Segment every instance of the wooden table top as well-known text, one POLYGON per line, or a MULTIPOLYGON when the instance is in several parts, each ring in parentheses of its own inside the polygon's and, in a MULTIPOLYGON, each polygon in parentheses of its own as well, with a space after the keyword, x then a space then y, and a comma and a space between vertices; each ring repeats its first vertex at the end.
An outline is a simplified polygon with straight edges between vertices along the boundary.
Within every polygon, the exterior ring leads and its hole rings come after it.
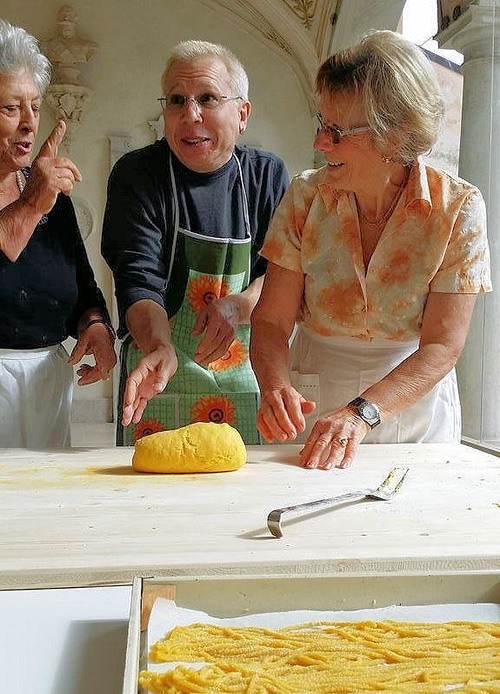
POLYGON ((248 463, 237 472, 193 475, 156 475, 135 473, 131 466, 133 448, 99 449, 78 448, 47 451, 4 449, 0 460, 0 588, 58 587, 128 582, 135 576, 271 577, 306 576, 379 576, 387 573, 408 575, 500 572, 500 458, 463 445, 428 444, 362 445, 354 465, 347 470, 305 470, 296 465, 299 446, 248 446, 248 463), (399 493, 389 502, 375 501, 345 504, 282 523, 284 535, 280 540, 269 535, 265 520, 272 509, 378 485, 392 466, 406 466, 410 471, 399 493))

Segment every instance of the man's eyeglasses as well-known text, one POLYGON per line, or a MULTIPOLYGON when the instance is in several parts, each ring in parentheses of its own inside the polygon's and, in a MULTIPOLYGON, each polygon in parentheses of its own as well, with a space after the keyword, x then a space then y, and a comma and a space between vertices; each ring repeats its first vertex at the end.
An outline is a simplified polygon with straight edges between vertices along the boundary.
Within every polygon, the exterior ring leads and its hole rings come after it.
POLYGON ((172 94, 156 99, 160 102, 163 109, 174 111, 183 109, 190 100, 201 110, 216 110, 226 102, 240 99, 243 100, 243 97, 237 96, 215 95, 210 93, 205 93, 198 96, 187 96, 179 94, 172 94))
POLYGON ((319 125, 317 133, 321 131, 330 136, 333 144, 339 144, 342 138, 350 135, 359 134, 371 130, 370 126, 362 126, 349 129, 343 129, 334 124, 330 126, 325 124, 322 114, 317 111, 316 115, 319 125))

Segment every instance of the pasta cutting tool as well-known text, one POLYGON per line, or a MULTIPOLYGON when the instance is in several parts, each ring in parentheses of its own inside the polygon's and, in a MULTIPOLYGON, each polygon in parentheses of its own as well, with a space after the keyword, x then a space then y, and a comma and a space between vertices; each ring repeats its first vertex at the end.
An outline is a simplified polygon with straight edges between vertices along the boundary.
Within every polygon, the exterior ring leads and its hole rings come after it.
POLYGON ((269 513, 267 520, 267 525, 269 530, 273 536, 279 538, 283 536, 281 525, 283 515, 291 513, 297 513, 300 515, 302 512, 356 500, 381 500, 388 501, 399 491, 409 469, 395 467, 388 474, 379 486, 374 489, 367 489, 349 492, 344 494, 294 505, 273 510, 269 513))

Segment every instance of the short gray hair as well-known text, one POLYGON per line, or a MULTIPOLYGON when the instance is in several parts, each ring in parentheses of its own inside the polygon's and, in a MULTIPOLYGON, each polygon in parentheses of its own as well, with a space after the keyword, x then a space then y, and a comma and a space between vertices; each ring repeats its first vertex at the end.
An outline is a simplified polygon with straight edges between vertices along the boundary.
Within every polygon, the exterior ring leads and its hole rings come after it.
POLYGON ((208 57, 220 60, 225 66, 230 76, 232 91, 235 92, 229 96, 241 96, 246 102, 248 99, 249 83, 247 74, 243 66, 237 57, 227 48, 219 44, 196 40, 189 40, 178 43, 171 51, 161 80, 163 87, 170 71, 174 64, 208 57))
POLYGON ((386 30, 369 32, 354 46, 334 54, 320 66, 316 80, 317 92, 353 92, 362 95, 367 120, 376 141, 381 150, 397 147, 397 156, 405 163, 409 163, 432 148, 438 136, 444 114, 444 102, 435 71, 422 49, 396 32, 386 30))
POLYGON ((40 52, 37 39, 26 32, 23 28, 14 26, 5 20, 0 19, 0 74, 15 75, 25 70, 29 72, 41 96, 43 95, 50 82, 51 74, 51 65, 48 59, 40 52))

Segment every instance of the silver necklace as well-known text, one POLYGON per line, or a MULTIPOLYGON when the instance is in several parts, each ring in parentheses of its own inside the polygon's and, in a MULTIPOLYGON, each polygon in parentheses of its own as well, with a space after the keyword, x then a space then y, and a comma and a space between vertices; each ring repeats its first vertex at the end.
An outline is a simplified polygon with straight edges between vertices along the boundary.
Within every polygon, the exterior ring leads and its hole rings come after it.
POLYGON ((382 226, 380 225, 385 224, 390 217, 396 206, 400 198, 406 183, 406 178, 400 185, 389 207, 383 215, 379 219, 373 220, 369 220, 361 211, 358 202, 356 201, 358 216, 361 221, 368 226, 375 227, 382 226))

